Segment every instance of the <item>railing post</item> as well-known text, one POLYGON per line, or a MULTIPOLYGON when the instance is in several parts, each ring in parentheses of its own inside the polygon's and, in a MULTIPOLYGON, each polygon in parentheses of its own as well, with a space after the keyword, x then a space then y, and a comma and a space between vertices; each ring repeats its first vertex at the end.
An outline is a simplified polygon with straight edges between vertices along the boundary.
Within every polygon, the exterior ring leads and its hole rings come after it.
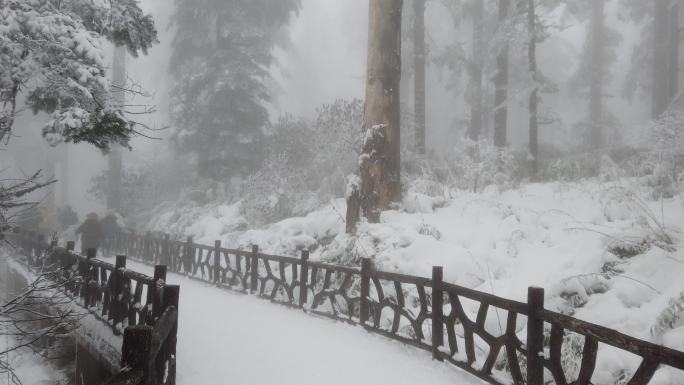
POLYGON ((130 368, 133 371, 143 371, 143 385, 156 385, 155 370, 150 356, 153 338, 152 336, 153 328, 146 325, 128 327, 125 329, 122 350, 122 367, 130 368))
POLYGON ((544 288, 530 287, 528 290, 528 307, 527 336, 527 385, 542 385, 544 376, 543 357, 544 329, 544 321, 538 317, 538 313, 544 309, 544 288))
POLYGON ((214 282, 218 284, 220 280, 221 255, 221 243, 220 239, 215 241, 214 255, 214 259, 213 263, 214 267, 213 272, 214 277, 214 282))
POLYGON ((444 343, 443 312, 443 268, 440 266, 433 266, 432 275, 432 351, 433 359, 441 361, 443 360, 440 350, 444 343))
POLYGON ((259 249, 258 245, 252 245, 252 252, 250 261, 251 265, 250 278, 251 276, 250 285, 250 292, 255 293, 258 288, 258 257, 259 249))
POLYGON ((193 248, 193 237, 188 235, 187 239, 184 258, 183 259, 184 273, 189 274, 193 271, 191 269, 192 267, 192 260, 194 251, 193 248))
MULTIPOLYGON (((177 341, 178 319, 176 319, 176 322, 170 332, 164 344, 161 356, 169 362, 168 367, 166 385, 175 385, 176 375, 176 349, 177 341)), ((164 287, 163 298, 163 310, 173 305, 178 312, 179 301, 179 295, 180 287, 176 285, 168 285, 164 287)))
POLYGON ((366 322, 368 321, 369 315, 369 299, 370 283, 371 261, 369 258, 361 258, 361 284, 360 291, 361 289, 360 298, 360 324, 365 326, 366 322))
POLYGON ((123 321, 124 317, 121 310, 122 307, 120 297, 123 298, 124 275, 122 270, 125 269, 127 257, 123 255, 116 255, 115 268, 111 274, 113 274, 111 278, 112 282, 110 297, 110 311, 112 316, 114 327, 114 334, 119 336, 119 332, 116 325, 123 321))
POLYGON ((100 294, 98 288, 98 269, 91 267, 89 270, 90 276, 88 284, 89 284, 89 296, 87 299, 86 307, 96 307, 98 299, 100 294))
POLYGON ((154 285, 148 289, 153 291, 152 304, 152 322, 156 321, 160 317, 163 312, 163 292, 165 284, 167 272, 167 266, 163 265, 156 265, 154 268, 154 285))
POLYGON ((88 307, 91 296, 90 289, 90 279, 91 275, 90 272, 92 268, 90 261, 95 258, 96 254, 96 249, 92 248, 86 249, 86 260, 82 264, 79 269, 79 273, 81 277, 81 297, 85 306, 88 307))
POLYGON ((309 274, 308 266, 309 256, 309 249, 304 249, 301 253, 300 278, 299 306, 301 309, 307 303, 309 274))

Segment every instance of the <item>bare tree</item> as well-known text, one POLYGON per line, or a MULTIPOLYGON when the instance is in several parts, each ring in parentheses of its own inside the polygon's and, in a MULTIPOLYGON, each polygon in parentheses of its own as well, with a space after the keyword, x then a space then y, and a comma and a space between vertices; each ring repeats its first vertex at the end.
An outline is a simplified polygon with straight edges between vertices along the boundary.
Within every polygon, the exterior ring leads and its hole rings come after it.
POLYGON ((60 270, 48 268, 40 273, 21 291, 8 297, 0 306, 0 336, 7 336, 11 341, 6 348, 0 351, 0 374, 7 375, 13 384, 21 384, 21 379, 16 375, 15 370, 8 358, 12 352, 27 351, 39 355, 48 360, 60 358, 56 353, 61 345, 57 342, 65 340, 76 329, 83 314, 72 306, 74 299, 64 293, 64 286, 70 282, 60 270))
POLYGON ((51 180, 46 182, 41 181, 42 177, 40 170, 33 175, 22 179, 11 178, 0 180, 0 242, 6 241, 5 236, 13 227, 18 218, 28 210, 34 209, 38 203, 27 199, 31 194, 55 182, 51 180))

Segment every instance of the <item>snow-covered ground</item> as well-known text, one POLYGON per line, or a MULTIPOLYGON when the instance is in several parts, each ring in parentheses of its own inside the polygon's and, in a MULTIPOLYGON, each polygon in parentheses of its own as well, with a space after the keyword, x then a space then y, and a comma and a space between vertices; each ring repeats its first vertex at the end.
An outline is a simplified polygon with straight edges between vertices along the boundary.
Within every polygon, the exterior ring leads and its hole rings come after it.
MULTIPOLYGON (((178 346, 177 376, 179 385, 206 384, 260 385, 269 384, 286 385, 290 384, 307 385, 391 384, 402 385, 428 384, 441 385, 477 385, 483 383, 452 367, 431 360, 430 353, 400 344, 349 325, 315 317, 250 296, 219 289, 207 284, 169 273, 167 282, 181 285, 178 346)), ((154 271, 148 266, 129 261, 128 267, 151 275, 154 271)))
MULTIPOLYGON (((681 198, 655 199, 643 180, 620 179, 612 182, 587 181, 575 183, 553 183, 525 185, 518 189, 502 192, 492 188, 481 194, 450 190, 445 196, 431 197, 416 193, 406 193, 401 210, 383 213, 381 224, 362 224, 356 237, 345 236, 342 217, 345 211, 344 200, 333 200, 328 206, 303 217, 290 218, 263 228, 245 231, 238 204, 217 204, 198 207, 185 203, 176 205, 153 219, 150 224, 153 229, 178 234, 193 235, 195 242, 211 245, 217 239, 230 248, 246 248, 257 243, 264 252, 285 255, 297 255, 300 248, 311 248, 313 258, 354 265, 356 258, 368 256, 383 270, 429 277, 433 265, 444 266, 445 280, 508 298, 525 301, 528 285, 545 287, 547 308, 571 314, 578 318, 610 327, 636 337, 684 350, 684 249, 682 233, 684 218, 684 202, 681 198)), ((624 369, 632 371, 637 363, 633 358, 615 356, 597 368, 609 377, 624 369)), ((659 376, 659 384, 682 385, 684 373, 673 372, 659 376)))

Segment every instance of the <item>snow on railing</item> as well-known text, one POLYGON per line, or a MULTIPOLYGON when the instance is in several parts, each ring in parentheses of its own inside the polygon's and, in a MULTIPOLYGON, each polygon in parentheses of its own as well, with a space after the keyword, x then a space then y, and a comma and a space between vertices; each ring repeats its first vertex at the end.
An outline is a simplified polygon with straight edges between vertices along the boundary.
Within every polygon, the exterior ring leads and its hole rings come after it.
POLYGON ((615 350, 598 348, 606 345, 638 357, 641 363, 633 372, 623 373, 624 383, 631 385, 647 385, 658 369, 664 366, 684 370, 684 353, 632 337, 613 330, 544 309, 544 289, 528 288, 528 302, 518 302, 442 281, 442 267, 434 267, 432 278, 426 278, 379 271, 372 267, 371 259, 363 259, 360 268, 334 265, 309 260, 308 251, 303 250, 299 258, 263 254, 255 244, 250 252, 223 248, 218 240, 213 247, 194 243, 191 236, 184 242, 172 240, 168 235, 160 237, 123 230, 104 247, 110 252, 125 253, 132 258, 150 264, 166 264, 172 272, 212 283, 220 287, 250 293, 274 302, 338 320, 359 325, 370 331, 431 352, 435 359, 448 362, 491 384, 565 385, 570 384, 591 384, 600 352, 609 357, 615 350), (568 360, 573 361, 575 368, 568 368, 568 360))
POLYGON ((165 284, 167 267, 163 265, 154 266, 154 278, 126 268, 126 256, 118 255, 114 265, 95 258, 96 249, 88 249, 85 256, 74 252, 75 242, 67 242, 65 249, 57 246, 56 241, 49 245, 42 237, 30 232, 15 231, 10 237, 27 258, 27 264, 30 269, 51 270, 59 271, 59 279, 65 292, 71 296, 81 300, 76 302, 101 321, 109 325, 115 336, 123 334, 122 357, 122 371, 109 380, 106 384, 141 384, 146 385, 175 384, 175 365, 179 286, 165 284))

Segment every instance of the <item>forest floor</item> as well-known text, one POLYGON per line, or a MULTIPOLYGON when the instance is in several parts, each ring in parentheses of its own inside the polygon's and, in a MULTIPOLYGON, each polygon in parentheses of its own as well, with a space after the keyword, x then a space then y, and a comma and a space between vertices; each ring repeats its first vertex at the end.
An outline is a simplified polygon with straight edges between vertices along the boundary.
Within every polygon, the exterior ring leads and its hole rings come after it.
MULTIPOLYGON (((445 190, 443 197, 407 192, 400 209, 383 213, 380 224, 361 224, 354 238, 344 234, 345 201, 340 199, 304 217, 294 217, 256 229, 242 230, 245 226, 238 203, 202 205, 180 202, 159 213, 150 223, 149 229, 192 236, 197 243, 211 245, 219 238, 226 247, 247 249, 254 243, 265 253, 296 256, 302 248, 311 249, 311 259, 355 265, 360 257, 372 257, 379 269, 429 277, 433 266, 443 266, 446 281, 516 300, 525 301, 528 285, 546 288, 546 307, 644 339, 684 351, 684 239, 682 230, 684 222, 684 202, 680 195, 662 199, 644 180, 620 179, 609 182, 592 180, 583 182, 530 184, 502 192, 493 187, 481 193, 445 190)), ((612 384, 625 372, 633 372, 640 361, 634 356, 618 353, 602 347, 595 377, 596 383, 612 384)), ((682 372, 663 368, 656 376, 654 384, 681 385, 682 372)), ((570 350, 564 353, 571 372, 579 370, 577 353, 570 350)), ((489 327, 499 328, 497 317, 488 317, 489 327)), ((476 315, 476 307, 465 310, 476 315)))

